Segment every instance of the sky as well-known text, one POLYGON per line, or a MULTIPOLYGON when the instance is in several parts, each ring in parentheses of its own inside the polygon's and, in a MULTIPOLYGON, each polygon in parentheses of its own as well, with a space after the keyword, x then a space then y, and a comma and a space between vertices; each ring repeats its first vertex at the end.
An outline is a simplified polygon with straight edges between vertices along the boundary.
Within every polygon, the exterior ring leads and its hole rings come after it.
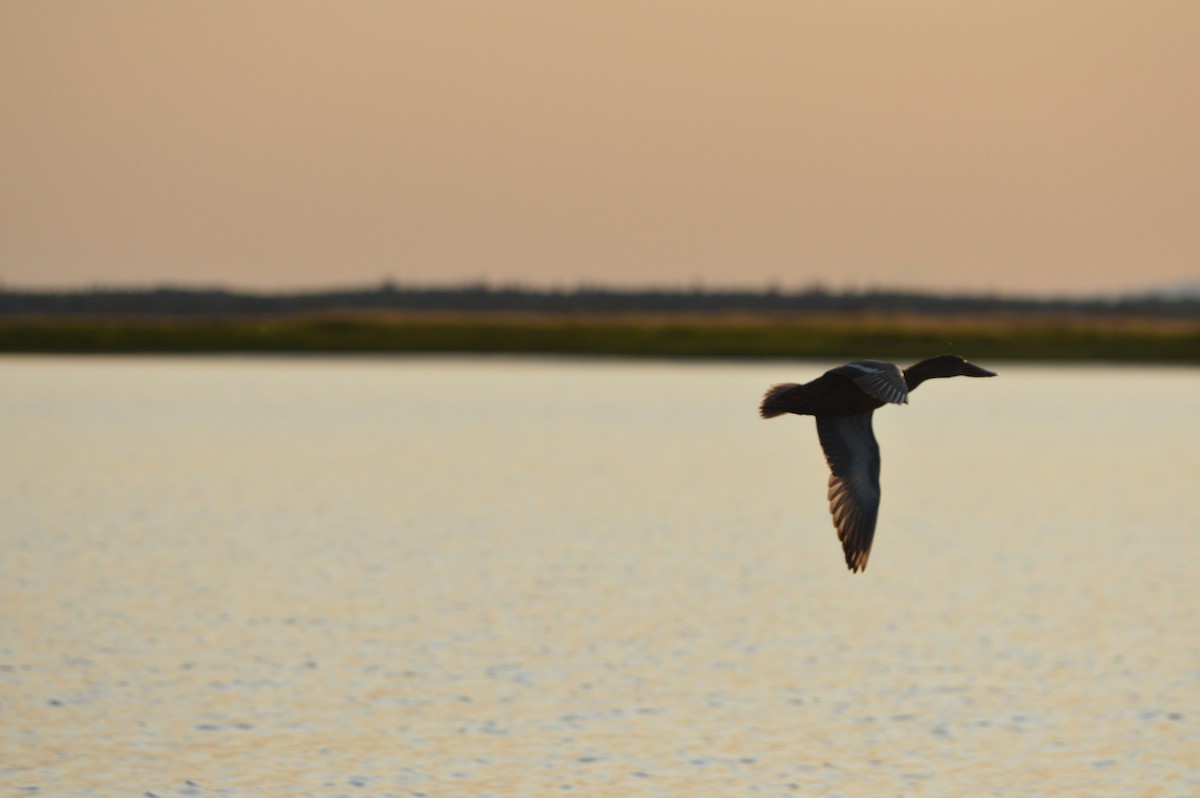
POLYGON ((1200 279, 1200 2, 795 0, 733 3, 701 0, 432 0, 421 2, 10 0, 0 4, 0 281, 6 288, 185 285, 265 290, 477 281, 534 286, 880 288, 1025 294, 1106 293, 1200 279))

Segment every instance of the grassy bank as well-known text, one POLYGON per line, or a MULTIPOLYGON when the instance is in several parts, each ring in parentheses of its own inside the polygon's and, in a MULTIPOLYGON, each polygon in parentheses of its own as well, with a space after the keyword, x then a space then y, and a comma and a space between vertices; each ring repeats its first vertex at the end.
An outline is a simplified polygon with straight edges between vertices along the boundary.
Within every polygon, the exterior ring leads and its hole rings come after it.
POLYGON ((790 317, 494 316, 475 314, 449 316, 359 315, 294 316, 250 319, 22 318, 0 319, 0 353, 513 353, 684 358, 918 357, 940 352, 959 352, 976 359, 1084 360, 1200 363, 1200 321, 1158 321, 1152 320, 899 317, 790 317))

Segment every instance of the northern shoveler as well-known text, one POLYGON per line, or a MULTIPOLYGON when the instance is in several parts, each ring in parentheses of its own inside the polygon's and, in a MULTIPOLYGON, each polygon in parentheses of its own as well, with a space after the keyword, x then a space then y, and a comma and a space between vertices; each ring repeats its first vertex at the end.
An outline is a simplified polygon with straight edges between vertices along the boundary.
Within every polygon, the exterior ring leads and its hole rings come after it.
POLYGON ((854 572, 865 569, 874 535, 880 499, 880 453, 872 428, 873 411, 887 403, 906 404, 911 391, 927 379, 958 376, 992 377, 995 373, 970 363, 956 355, 944 355, 922 361, 903 371, 893 364, 875 360, 859 360, 834 368, 807 384, 781 384, 770 387, 760 404, 760 413, 764 419, 789 413, 815 416, 819 438, 831 471, 828 495, 833 521, 844 550, 847 567, 854 572))

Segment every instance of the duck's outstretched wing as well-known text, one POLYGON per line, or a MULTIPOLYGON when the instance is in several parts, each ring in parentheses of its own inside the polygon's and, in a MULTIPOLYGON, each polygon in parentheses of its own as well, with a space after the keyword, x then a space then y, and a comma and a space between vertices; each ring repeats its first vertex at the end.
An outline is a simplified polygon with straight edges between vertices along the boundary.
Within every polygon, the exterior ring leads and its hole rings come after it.
POLYGON ((872 412, 847 416, 817 416, 816 421, 819 438, 831 471, 828 495, 833 521, 844 550, 847 566, 854 572, 865 569, 874 535, 881 493, 879 484, 880 468, 880 452, 872 428, 872 412))
POLYGON ((830 373, 837 373, 852 380, 859 389, 885 403, 906 404, 908 400, 908 389, 902 371, 895 364, 874 360, 858 360, 830 370, 830 373))

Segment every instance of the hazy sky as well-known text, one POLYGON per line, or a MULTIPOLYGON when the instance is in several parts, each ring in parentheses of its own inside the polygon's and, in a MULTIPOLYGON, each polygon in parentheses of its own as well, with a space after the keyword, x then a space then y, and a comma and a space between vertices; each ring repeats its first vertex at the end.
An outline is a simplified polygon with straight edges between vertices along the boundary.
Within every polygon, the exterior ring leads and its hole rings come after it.
POLYGON ((1200 278, 1200 1, 1078 2, 626 1, 216 2, 4 0, 0 10, 0 282, 11 287, 172 283, 277 288, 476 279, 544 285, 605 284, 891 287, 1043 292, 1112 290, 1200 278))

